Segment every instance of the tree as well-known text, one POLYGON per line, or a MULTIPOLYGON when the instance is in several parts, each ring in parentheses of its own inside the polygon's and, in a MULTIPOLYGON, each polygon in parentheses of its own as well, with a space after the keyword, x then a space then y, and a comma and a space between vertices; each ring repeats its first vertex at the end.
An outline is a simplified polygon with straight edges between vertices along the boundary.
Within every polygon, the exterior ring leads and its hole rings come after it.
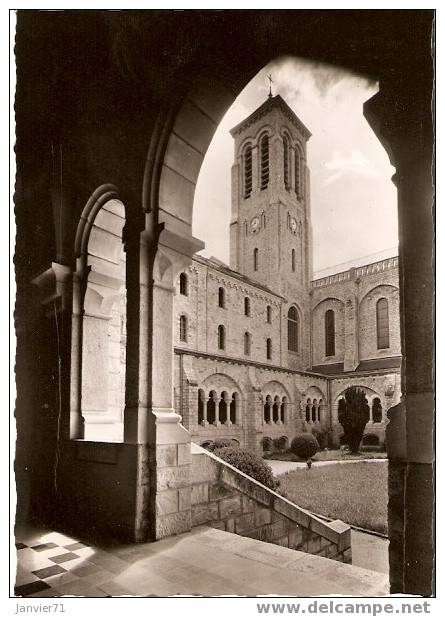
POLYGON ((370 416, 369 406, 364 391, 356 386, 350 386, 345 390, 344 398, 340 399, 338 409, 338 415, 339 421, 343 428, 344 432, 344 439, 353 453, 358 452, 365 428, 370 416))

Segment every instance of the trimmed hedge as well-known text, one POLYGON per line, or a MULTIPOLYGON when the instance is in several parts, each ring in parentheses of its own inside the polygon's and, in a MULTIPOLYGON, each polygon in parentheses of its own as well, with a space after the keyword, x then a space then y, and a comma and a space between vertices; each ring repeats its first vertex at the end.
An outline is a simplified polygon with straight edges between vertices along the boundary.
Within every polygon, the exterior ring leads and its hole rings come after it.
POLYGON ((226 462, 259 482, 268 488, 275 490, 279 487, 279 482, 273 476, 271 467, 265 463, 261 457, 240 448, 226 447, 213 450, 214 454, 226 462))
POLYGON ((261 446, 262 444, 263 451, 272 451, 274 443, 272 438, 268 436, 264 436, 261 441, 261 446))
POLYGON ((297 456, 302 459, 308 459, 314 456, 319 449, 319 445, 316 439, 312 434, 306 433, 302 433, 296 435, 292 440, 290 450, 297 456))
POLYGON ((279 451, 283 451, 287 449, 288 443, 288 438, 285 436, 281 436, 279 437, 274 439, 273 442, 274 448, 279 451))

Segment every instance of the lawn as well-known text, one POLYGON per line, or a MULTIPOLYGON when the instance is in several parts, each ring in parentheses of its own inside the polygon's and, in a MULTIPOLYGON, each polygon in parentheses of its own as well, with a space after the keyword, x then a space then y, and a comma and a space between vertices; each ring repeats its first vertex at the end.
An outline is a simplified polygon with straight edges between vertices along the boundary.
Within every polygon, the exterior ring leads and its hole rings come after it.
MULTIPOLYGON (((349 460, 371 459, 375 458, 384 459, 388 458, 386 452, 361 452, 354 454, 349 453, 339 449, 334 450, 319 450, 312 458, 313 461, 349 460)), ((307 459, 301 459, 294 454, 289 450, 281 452, 276 452, 267 456, 265 460, 277 460, 297 462, 305 461, 307 459)))
POLYGON ((298 505, 314 513, 337 519, 367 529, 387 534, 387 463, 361 463, 332 465, 307 469, 296 470, 280 477, 281 487, 286 493, 288 499, 298 505))

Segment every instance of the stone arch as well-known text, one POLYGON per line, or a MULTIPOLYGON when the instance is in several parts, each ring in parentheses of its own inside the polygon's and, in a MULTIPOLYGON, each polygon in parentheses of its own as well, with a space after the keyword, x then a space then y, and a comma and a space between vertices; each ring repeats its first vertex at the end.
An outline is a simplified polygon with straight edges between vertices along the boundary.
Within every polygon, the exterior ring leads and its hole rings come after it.
POLYGON ((384 399, 383 395, 379 393, 375 390, 367 386, 359 384, 354 383, 352 384, 348 384, 335 398, 333 404, 332 411, 333 421, 338 423, 338 407, 340 399, 343 399, 346 390, 349 385, 352 385, 364 391, 366 398, 368 402, 369 410, 369 416, 368 425, 372 420, 371 416, 372 402, 374 398, 379 398, 382 402, 384 399))
POLYGON ((313 365, 315 366, 329 362, 342 362, 345 358, 345 304, 339 297, 329 296, 318 301, 312 309, 312 329, 313 365), (326 339, 325 318, 327 310, 333 310, 335 317, 335 354, 327 356, 326 351, 326 339))
POLYGON ((398 355, 401 353, 399 327, 399 302, 398 289, 394 285, 386 284, 377 285, 368 290, 359 301, 358 311, 359 319, 359 359, 365 359, 382 356, 398 355), (383 298, 387 299, 388 303, 389 333, 389 347, 379 348, 378 344, 377 329, 377 320, 376 316, 377 302, 383 298))
POLYGON ((292 398, 289 393, 288 389, 285 387, 283 383, 277 380, 270 380, 262 385, 263 398, 270 394, 273 400, 276 395, 280 396, 282 398, 283 396, 287 398, 288 403, 292 402, 292 398))
POLYGON ((126 218, 125 206, 118 198, 117 187, 106 183, 94 191, 84 208, 78 226, 75 241, 76 268, 73 279, 72 350, 71 354, 73 386, 71 401, 70 438, 82 437, 102 441, 123 439, 123 421, 125 401, 126 345, 126 262, 123 241, 123 234, 126 218))

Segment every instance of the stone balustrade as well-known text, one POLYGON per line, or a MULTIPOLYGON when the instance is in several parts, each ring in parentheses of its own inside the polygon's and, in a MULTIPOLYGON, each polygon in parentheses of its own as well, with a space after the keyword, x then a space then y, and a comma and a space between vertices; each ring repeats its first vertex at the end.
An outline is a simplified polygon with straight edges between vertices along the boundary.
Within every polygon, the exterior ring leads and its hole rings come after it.
POLYGON ((204 449, 192 443, 191 490, 191 507, 192 527, 206 524, 215 528, 297 550, 349 563, 352 559, 350 527, 341 521, 325 522, 281 496, 204 449))

